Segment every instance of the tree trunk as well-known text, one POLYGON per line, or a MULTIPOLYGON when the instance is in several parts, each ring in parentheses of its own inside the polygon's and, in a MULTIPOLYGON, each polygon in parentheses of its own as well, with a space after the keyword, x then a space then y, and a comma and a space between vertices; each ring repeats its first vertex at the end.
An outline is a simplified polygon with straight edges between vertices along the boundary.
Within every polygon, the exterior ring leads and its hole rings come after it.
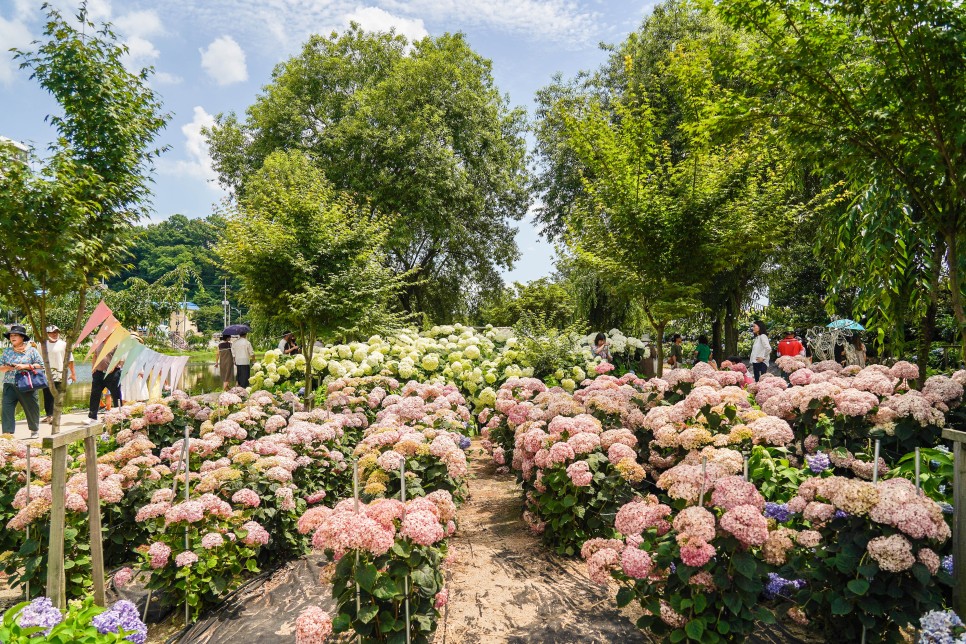
POLYGON ((664 332, 668 321, 661 321, 654 325, 657 335, 657 364, 656 373, 659 378, 663 376, 664 358, 664 350, 663 346, 664 340, 664 332))
POLYGON ((716 363, 719 367, 724 359, 722 348, 722 322, 720 316, 716 316, 712 323, 712 344, 713 358, 716 363))
POLYGON ((934 243, 932 257, 932 263, 930 277, 929 303, 927 307, 921 330, 919 347, 917 353, 917 364, 919 371, 918 387, 921 391, 927 377, 930 350, 935 334, 938 309, 938 300, 942 268, 942 260, 944 252, 944 243, 940 237, 934 243))
POLYGON ((727 358, 737 355, 737 340, 736 317, 735 307, 733 299, 729 296, 726 303, 724 324, 725 340, 724 352, 727 358))
POLYGON ((310 410, 314 407, 314 403, 312 369, 312 360, 314 353, 314 346, 316 338, 314 330, 310 330, 306 335, 305 341, 305 346, 303 354, 306 359, 305 374, 305 390, 304 392, 306 409, 310 410))

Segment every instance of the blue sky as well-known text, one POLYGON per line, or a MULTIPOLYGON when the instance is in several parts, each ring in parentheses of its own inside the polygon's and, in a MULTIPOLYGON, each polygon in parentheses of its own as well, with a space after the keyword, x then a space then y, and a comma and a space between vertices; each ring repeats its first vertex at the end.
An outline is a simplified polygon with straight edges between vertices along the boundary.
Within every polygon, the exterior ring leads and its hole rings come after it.
MULTIPOLYGON (((352 20, 371 30, 395 29, 411 38, 461 31, 476 50, 492 60, 496 84, 516 104, 532 112, 534 94, 558 72, 569 78, 579 70, 596 68, 605 58, 597 43, 616 43, 637 27, 656 0, 333 0, 92 0, 87 4, 94 21, 110 20, 130 50, 129 67, 155 66, 157 73, 152 82, 173 117, 160 139, 171 148, 159 161, 155 178, 154 221, 179 212, 191 217, 206 216, 224 195, 217 185, 200 129, 221 112, 243 112, 269 78, 273 66, 297 52, 307 35, 343 29, 352 20)), ((43 118, 57 107, 14 63, 8 47, 26 47, 42 33, 41 0, 0 0, 0 134, 44 149, 52 136, 43 118)), ((523 256, 505 279, 525 282, 551 273, 553 250, 527 219, 519 224, 517 240, 523 256)), ((72 14, 79 4, 76 0, 52 0, 52 5, 72 14)))

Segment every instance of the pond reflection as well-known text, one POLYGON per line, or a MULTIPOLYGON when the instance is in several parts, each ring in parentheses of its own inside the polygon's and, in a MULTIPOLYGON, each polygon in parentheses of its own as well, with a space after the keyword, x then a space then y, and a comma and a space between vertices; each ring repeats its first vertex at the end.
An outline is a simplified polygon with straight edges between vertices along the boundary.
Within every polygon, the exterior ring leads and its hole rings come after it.
MULTIPOLYGON (((221 389, 220 381, 216 363, 208 361, 192 361, 187 364, 181 388, 191 394, 197 394, 209 392, 221 389)), ((91 376, 92 366, 88 363, 76 363, 77 382, 71 384, 68 388, 65 404, 65 409, 69 409, 88 406, 91 390, 91 376)))

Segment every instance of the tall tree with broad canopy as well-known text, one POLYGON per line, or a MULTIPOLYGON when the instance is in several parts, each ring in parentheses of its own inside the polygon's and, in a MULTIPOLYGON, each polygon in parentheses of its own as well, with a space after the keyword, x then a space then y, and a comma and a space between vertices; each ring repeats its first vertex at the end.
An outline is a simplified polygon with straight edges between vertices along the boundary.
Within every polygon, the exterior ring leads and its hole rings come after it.
POLYGON ((407 318, 391 308, 400 290, 406 287, 409 274, 398 275, 385 266, 383 245, 390 229, 385 220, 371 217, 368 207, 358 204, 344 192, 337 191, 305 153, 277 151, 265 159, 263 167, 248 178, 248 186, 233 212, 228 215, 225 234, 217 249, 226 269, 242 283, 241 297, 247 303, 255 321, 288 325, 299 337, 306 361, 306 401, 312 404, 312 359, 316 340, 344 339, 348 336, 385 332, 401 326, 407 318))
POLYGON ((248 110, 243 123, 233 114, 221 114, 207 135, 222 184, 244 199, 252 175, 273 151, 295 149, 304 151, 337 189, 351 193, 368 204, 370 218, 392 216, 386 235, 386 263, 398 274, 414 273, 419 279, 398 294, 402 307, 409 312, 425 312, 438 321, 448 321, 461 309, 466 292, 492 289, 500 284, 499 268, 509 268, 518 255, 511 221, 522 219, 530 203, 523 110, 510 108, 493 83, 490 62, 474 52, 461 35, 448 34, 411 43, 396 33, 370 33, 353 24, 345 33, 311 37, 300 54, 277 66, 269 83, 248 110))
MULTIPOLYGON (((706 7, 734 27, 754 35, 754 45, 740 52, 735 68, 747 79, 768 91, 764 95, 743 97, 721 112, 721 119, 765 122, 776 125, 798 153, 845 178, 858 196, 874 186, 893 186, 903 194, 888 200, 888 228, 899 225, 897 238, 905 239, 904 226, 927 245, 919 261, 905 258, 893 264, 887 283, 900 284, 911 263, 934 264, 934 251, 941 251, 949 280, 933 280, 927 267, 920 285, 926 289, 948 287, 961 338, 966 338, 966 312, 963 299, 963 245, 966 232, 966 65, 966 6, 954 0, 895 0, 887 2, 802 0, 706 0, 706 7)), ((849 249, 857 253, 873 252, 868 262, 886 266, 894 247, 890 244, 862 245, 849 249)), ((870 238, 880 236, 880 230, 861 231, 871 222, 862 208, 851 208, 852 221, 840 223, 870 238)))
MULTIPOLYGON (((152 142, 168 120, 155 93, 148 86, 151 69, 131 74, 121 61, 127 51, 107 25, 99 28, 88 20, 84 4, 75 23, 48 6, 43 40, 36 42, 33 50, 16 52, 16 59, 38 84, 55 98, 63 112, 46 118, 58 134, 47 158, 32 157, 30 166, 0 149, 0 249, 0 298, 17 305, 39 343, 52 382, 44 332, 49 319, 48 303, 53 299, 79 293, 69 327, 63 329, 65 342, 71 347, 83 324, 88 289, 98 280, 113 276, 122 264, 135 222, 149 210, 151 164, 162 151, 152 142)), ((53 433, 58 433, 67 383, 65 378, 55 393, 53 433)), ((66 374, 69 350, 60 371, 66 374)))

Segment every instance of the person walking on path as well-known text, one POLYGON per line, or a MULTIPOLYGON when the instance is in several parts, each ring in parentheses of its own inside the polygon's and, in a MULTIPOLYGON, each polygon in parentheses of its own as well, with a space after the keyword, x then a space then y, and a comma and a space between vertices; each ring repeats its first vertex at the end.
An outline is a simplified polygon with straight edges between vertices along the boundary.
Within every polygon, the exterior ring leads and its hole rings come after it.
POLYGON ((279 342, 278 349, 284 355, 295 355, 301 353, 301 351, 295 341, 295 334, 289 331, 286 331, 279 342))
POLYGON ((771 348, 766 332, 766 328, 763 322, 756 320, 752 325, 752 331, 754 338, 750 356, 750 361, 752 365, 754 379, 757 383, 766 372, 769 364, 771 348))
POLYGON ((239 338, 232 344, 232 353, 236 370, 236 381, 239 386, 247 388, 250 384, 251 362, 255 354, 253 347, 247 339, 247 332, 239 333, 239 338))
POLYGON ((115 349, 100 359, 94 367, 92 373, 92 385, 89 403, 89 417, 86 424, 90 425, 96 422, 102 394, 105 388, 110 392, 113 403, 120 408, 123 404, 120 386, 121 372, 121 364, 116 365, 110 373, 105 373, 114 356, 115 349))
POLYGON ((222 335, 220 343, 218 345, 218 355, 217 360, 220 377, 223 384, 223 390, 227 391, 230 387, 234 378, 235 365, 233 359, 233 346, 229 335, 222 335))
MULTIPOLYGON (((46 328, 47 336, 47 353, 52 381, 43 391, 43 404, 45 416, 42 422, 51 423, 54 409, 55 393, 63 381, 63 365, 65 357, 68 353, 67 342, 60 338, 60 329, 55 325, 51 325, 46 328)), ((68 383, 77 381, 74 359, 71 351, 68 358, 68 368, 70 373, 68 383)))
POLYGON ((698 343, 694 352, 694 356, 696 363, 700 362, 709 363, 712 352, 706 335, 700 335, 698 339, 698 343))
POLYGON ((683 339, 681 335, 676 333, 672 337, 672 343, 670 349, 668 360, 668 364, 674 368, 679 368, 683 367, 683 349, 682 345, 683 339))
POLYGON ((16 387, 16 373, 24 371, 39 371, 45 369, 42 357, 37 349, 27 344, 30 337, 23 325, 14 325, 3 335, 12 345, 3 349, 0 359, 0 370, 3 374, 2 408, 0 412, 2 419, 2 433, 7 434, 14 434, 16 426, 16 405, 20 404, 25 414, 31 438, 37 438, 39 434, 40 415, 37 390, 24 392, 16 387))
POLYGON ((788 356, 792 357, 805 355, 805 347, 796 337, 794 331, 790 330, 784 334, 784 338, 777 344, 777 352, 779 356, 788 356))

